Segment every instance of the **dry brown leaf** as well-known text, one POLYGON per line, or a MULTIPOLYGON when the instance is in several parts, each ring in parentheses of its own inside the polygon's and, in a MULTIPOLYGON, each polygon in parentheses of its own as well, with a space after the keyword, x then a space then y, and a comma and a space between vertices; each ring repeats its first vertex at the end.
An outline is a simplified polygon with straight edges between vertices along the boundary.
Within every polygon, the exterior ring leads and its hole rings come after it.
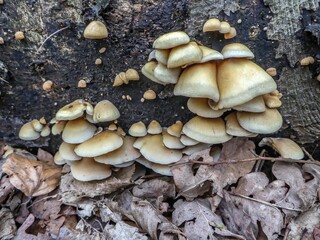
POLYGON ((105 228, 106 233, 107 231, 107 239, 118 240, 148 240, 148 237, 140 233, 139 234, 139 229, 136 227, 131 226, 122 221, 118 221, 115 225, 107 225, 105 228))
POLYGON ((75 180, 70 173, 63 176, 62 175, 59 192, 62 197, 62 202, 66 204, 75 205, 84 197, 91 197, 99 196, 111 193, 119 189, 127 186, 132 184, 131 178, 134 173, 135 169, 135 164, 125 168, 120 169, 116 174, 109 178, 104 180, 87 182, 83 182, 75 180))
POLYGON ((179 200, 173 205, 175 209, 172 215, 172 220, 175 225, 179 227, 183 227, 186 237, 191 240, 204 239, 228 239, 232 238, 237 239, 246 239, 240 235, 230 232, 226 227, 222 221, 220 216, 214 213, 210 208, 210 203, 205 199, 197 199, 190 202, 179 200))
POLYGON ((141 183, 143 184, 138 185, 133 188, 132 192, 135 197, 144 198, 156 198, 163 195, 163 199, 172 198, 176 197, 175 196, 175 185, 172 183, 163 180, 158 178, 141 183))
POLYGON ((287 239, 298 240, 303 239, 307 240, 308 239, 313 239, 314 229, 316 229, 320 224, 320 206, 318 203, 317 205, 313 207, 307 211, 301 214, 296 218, 292 220, 288 226, 288 234, 287 239))
POLYGON ((246 239, 250 240, 257 239, 257 235, 263 235, 259 231, 259 223, 263 232, 270 240, 275 239, 279 239, 280 232, 283 226, 283 216, 281 212, 278 208, 267 205, 263 203, 259 202, 233 195, 231 195, 226 191, 224 191, 224 197, 219 205, 218 209, 225 223, 229 230, 235 233, 243 235, 246 239))
POLYGON ((43 150, 44 149, 38 148, 37 157, 38 160, 43 162, 49 165, 50 166, 56 167, 57 166, 54 162, 53 155, 48 152, 43 150))
POLYGON ((0 204, 2 204, 7 198, 9 194, 13 192, 14 188, 14 187, 10 182, 8 176, 4 175, 0 180, 0 190, 1 188, 0 195, 0 204))
POLYGON ((17 230, 15 222, 13 216, 12 212, 8 209, 6 208, 2 208, 0 211, 0 239, 2 240, 6 240, 13 239, 17 230))
POLYGON ((5 173, 9 175, 10 180, 11 184, 28 196, 38 196, 46 194, 50 192, 55 189, 58 185, 60 180, 61 174, 61 169, 57 167, 52 167, 42 162, 34 160, 30 160, 26 159, 20 155, 13 153, 7 158, 5 164, 1 167, 5 173))
POLYGON ((54 239, 56 239, 59 234, 60 229, 62 225, 63 225, 65 221, 65 217, 64 216, 60 216, 60 217, 56 219, 44 220, 40 220, 38 223, 38 225, 40 225, 42 229, 45 229, 45 233, 48 235, 49 235, 54 239))
POLYGON ((31 208, 31 212, 37 219, 48 220, 52 219, 56 219, 60 216, 60 212, 62 203, 57 197, 53 198, 49 198, 46 196, 42 196, 34 199, 31 208))
MULTIPOLYGON (((179 195, 184 196, 187 200, 191 200, 198 196, 202 195, 212 187, 214 193, 222 196, 222 189, 226 186, 237 182, 240 177, 243 176, 251 171, 255 163, 254 162, 250 162, 231 164, 223 164, 214 166, 200 165, 195 174, 194 164, 182 164, 191 161, 202 159, 203 162, 210 163, 216 162, 210 154, 210 149, 195 153, 190 156, 185 156, 177 163, 179 164, 172 167, 172 171, 175 183, 178 189, 180 189, 179 195)), ((242 160, 255 157, 252 151, 253 151, 255 147, 253 142, 243 138, 234 138, 223 145, 219 161, 223 162, 231 160, 242 160)))

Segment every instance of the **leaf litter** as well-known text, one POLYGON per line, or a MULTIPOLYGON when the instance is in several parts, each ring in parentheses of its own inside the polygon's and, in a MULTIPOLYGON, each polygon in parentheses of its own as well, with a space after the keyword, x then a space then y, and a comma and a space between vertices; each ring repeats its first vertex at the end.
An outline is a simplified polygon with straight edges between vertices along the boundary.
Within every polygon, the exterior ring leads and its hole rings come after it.
MULTIPOLYGON (((259 157, 255 152, 255 143, 244 138, 234 138, 221 146, 216 146, 195 152, 185 156, 170 168, 174 177, 163 176, 147 171, 138 163, 114 171, 112 177, 105 180, 89 182, 79 182, 71 176, 70 169, 56 166, 50 153, 40 149, 36 156, 24 150, 11 149, 5 158, 1 158, 2 171, 0 177, 0 200, 1 206, 0 233, 1 239, 44 239, 188 239, 319 239, 320 233, 319 203, 320 181, 320 166, 312 161, 298 161, 264 156, 260 157, 269 161, 267 170, 257 171, 255 166, 259 157)), ((1 154, 5 153, 2 143, 1 154)))

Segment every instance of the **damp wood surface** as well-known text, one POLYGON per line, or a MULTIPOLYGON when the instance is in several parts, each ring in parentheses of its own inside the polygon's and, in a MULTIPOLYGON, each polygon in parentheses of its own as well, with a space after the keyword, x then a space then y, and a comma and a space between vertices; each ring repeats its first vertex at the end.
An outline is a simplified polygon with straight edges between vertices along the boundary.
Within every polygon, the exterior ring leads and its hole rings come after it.
POLYGON ((147 124, 154 119, 159 121, 164 126, 168 126, 178 120, 185 122, 193 116, 186 106, 187 98, 173 96, 171 87, 157 84, 140 75, 141 79, 116 88, 111 86, 117 74, 130 68, 140 70, 147 61, 154 40, 160 35, 171 31, 184 30, 194 39, 209 47, 219 50, 227 43, 240 42, 247 45, 255 54, 255 62, 265 69, 275 67, 278 73, 275 79, 283 96, 283 104, 280 110, 284 118, 284 127, 273 136, 296 137, 297 142, 312 144, 313 150, 317 144, 320 128, 320 83, 315 79, 320 71, 318 60, 320 60, 320 22, 319 3, 315 0, 294 0, 290 1, 272 0, 255 1, 251 0, 238 1, 200 0, 179 1, 173 0, 134 0, 103 0, 91 1, 71 0, 59 2, 53 1, 26 1, 12 0, 0 5, 0 35, 4 40, 4 45, 0 45, 0 122, 0 139, 9 144, 30 147, 45 147, 54 152, 60 137, 51 137, 29 142, 18 140, 18 130, 25 122, 43 117, 50 120, 59 108, 76 99, 84 99, 95 104, 104 98, 111 101, 119 108, 121 115, 119 123, 126 131, 132 123, 142 120, 147 124), (203 23, 210 17, 217 17, 222 20, 226 20, 237 29, 237 37, 226 41, 217 33, 202 33, 203 23), (83 38, 82 34, 85 27, 90 21, 95 19, 103 21, 108 28, 109 36, 106 40, 90 40, 83 38), (156 100, 140 102, 143 93, 149 89, 154 90, 159 96, 156 100), (313 56, 317 61, 311 66, 300 66, 299 60, 307 56, 313 56), (45 92, 42 88, 42 83, 48 80, 53 81, 53 91, 45 92), (24 31, 25 39, 19 42, 13 38, 16 31, 24 31), (77 84, 80 79, 86 80, 87 88, 77 88, 77 84), (67 26, 67 28, 45 41, 49 35, 67 26), (97 57, 103 61, 101 65, 94 64, 97 57), (122 99, 122 95, 130 95, 131 101, 122 99), (106 47, 105 53, 99 53, 99 49, 106 47))

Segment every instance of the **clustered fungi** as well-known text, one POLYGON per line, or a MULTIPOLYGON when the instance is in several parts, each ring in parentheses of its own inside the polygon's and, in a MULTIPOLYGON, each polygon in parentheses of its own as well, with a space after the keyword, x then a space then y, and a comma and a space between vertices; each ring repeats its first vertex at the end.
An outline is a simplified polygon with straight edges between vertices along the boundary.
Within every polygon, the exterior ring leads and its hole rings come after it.
MULTIPOLYGON (((185 124, 179 121, 164 129, 157 121, 152 120, 147 127, 143 122, 134 123, 129 129, 128 136, 121 128, 116 126, 117 120, 120 116, 118 109, 108 100, 101 101, 94 106, 82 100, 77 100, 61 108, 50 122, 53 125, 50 132, 54 135, 61 134, 63 141, 54 157, 55 163, 61 165, 66 163, 70 166, 73 177, 81 181, 88 181, 104 179, 112 175, 112 168, 127 167, 136 161, 158 173, 165 175, 172 176, 169 165, 178 161, 185 155, 189 155, 215 144, 223 143, 229 140, 234 136, 245 137, 253 137, 259 134, 268 134, 279 130, 282 125, 282 118, 277 108, 281 106, 281 95, 276 89, 276 82, 261 67, 249 60, 255 56, 244 44, 236 43, 226 45, 220 52, 191 41, 187 34, 181 31, 168 33, 156 39, 153 45, 155 49, 150 53, 149 60, 142 69, 142 73, 151 80, 160 84, 176 84, 174 88, 174 94, 189 97, 187 104, 189 110, 197 115, 185 124), (104 129, 95 125, 103 122, 114 122, 104 129)), ((283 156, 299 159, 303 158, 303 152, 293 141, 289 142, 271 138, 266 138, 259 144, 271 146, 283 156), (286 144, 291 145, 292 153, 287 151, 283 152, 281 146, 286 144)), ((47 136, 49 126, 43 119, 27 123, 20 129, 19 138, 26 140, 34 140, 41 136, 47 136)), ((121 78, 124 84, 125 72, 121 78)))

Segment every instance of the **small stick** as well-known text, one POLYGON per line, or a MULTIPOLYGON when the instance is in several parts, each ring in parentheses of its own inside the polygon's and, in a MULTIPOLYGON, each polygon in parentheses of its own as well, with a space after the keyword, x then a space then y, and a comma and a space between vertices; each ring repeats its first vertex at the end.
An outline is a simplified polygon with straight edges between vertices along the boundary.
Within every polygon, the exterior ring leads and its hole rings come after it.
POLYGON ((68 26, 65 27, 60 29, 49 35, 43 42, 37 50, 36 52, 38 53, 43 46, 46 42, 48 40, 55 35, 60 32, 70 27, 68 26))
POLYGON ((301 148, 305 154, 310 158, 308 159, 314 160, 314 159, 310 153, 303 147, 301 147, 301 148))
POLYGON ((303 212, 303 210, 299 209, 295 209, 281 206, 264 201, 257 199, 251 198, 244 195, 238 194, 233 193, 229 192, 230 195, 236 196, 252 201, 260 203, 271 207, 284 209, 287 210, 292 211, 303 212))
POLYGON ((0 77, 0 80, 8 84, 10 83, 4 79, 0 77))

